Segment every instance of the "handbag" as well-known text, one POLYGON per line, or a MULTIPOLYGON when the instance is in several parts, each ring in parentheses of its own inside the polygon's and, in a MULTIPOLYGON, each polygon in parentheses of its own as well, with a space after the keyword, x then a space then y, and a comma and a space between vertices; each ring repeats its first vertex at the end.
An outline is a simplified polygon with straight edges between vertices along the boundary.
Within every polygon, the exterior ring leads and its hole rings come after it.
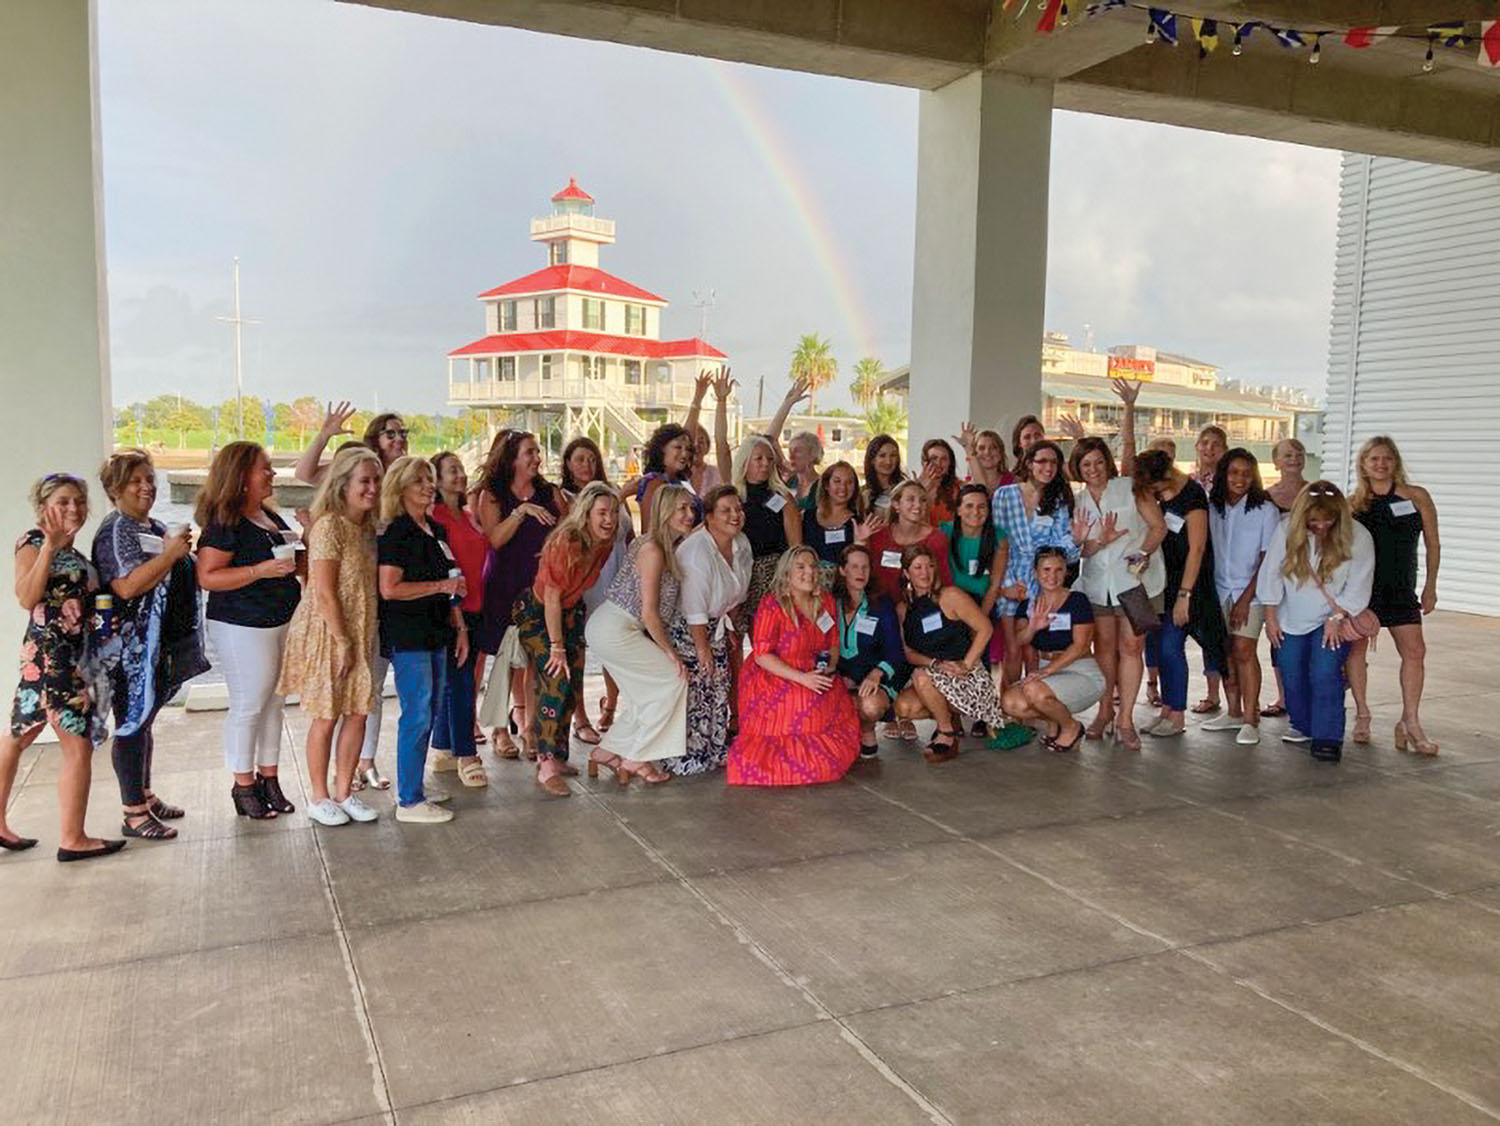
POLYGON ((1162 622, 1143 586, 1139 584, 1118 594, 1118 604, 1136 634, 1141 635, 1161 627, 1162 622))
POLYGON ((1377 615, 1367 607, 1356 614, 1350 615, 1343 610, 1328 592, 1321 581, 1314 576, 1318 586, 1334 612, 1346 614, 1339 628, 1339 636, 1342 641, 1351 643, 1359 640, 1376 638, 1380 631, 1381 625, 1377 615))

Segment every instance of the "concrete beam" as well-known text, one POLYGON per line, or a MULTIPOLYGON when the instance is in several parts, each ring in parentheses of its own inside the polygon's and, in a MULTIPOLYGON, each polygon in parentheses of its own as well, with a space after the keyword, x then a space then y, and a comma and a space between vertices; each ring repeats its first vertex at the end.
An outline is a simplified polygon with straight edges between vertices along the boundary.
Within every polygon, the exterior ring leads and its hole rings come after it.
MULTIPOLYGON (((1107 61, 1142 44, 1145 14, 1130 8, 1089 19, 1077 18, 1066 27, 1049 34, 1038 33, 1036 27, 1039 15, 1034 4, 1020 17, 996 10, 986 37, 985 67, 1032 78, 1059 80, 1107 61)), ((1077 0, 1081 8, 1088 0, 1077 0)))
POLYGON ((1228 2, 1195 4, 1192 9, 1195 15, 1239 22, 1254 20, 1318 29, 1324 26, 1346 29, 1353 27, 1392 26, 1416 29, 1443 22, 1497 18, 1495 0, 1308 0, 1228 0, 1228 2))
POLYGON ((345 2, 483 24, 491 24, 787 69, 928 89, 941 87, 982 65, 989 6, 987 0, 341 0, 345 2))

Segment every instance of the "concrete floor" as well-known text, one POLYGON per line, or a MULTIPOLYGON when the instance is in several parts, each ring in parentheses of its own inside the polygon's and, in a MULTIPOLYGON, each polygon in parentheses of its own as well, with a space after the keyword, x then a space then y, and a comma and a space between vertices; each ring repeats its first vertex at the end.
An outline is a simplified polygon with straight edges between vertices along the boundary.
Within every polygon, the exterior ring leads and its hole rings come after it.
MULTIPOLYGON (((6 1123, 246 1122, 567 1123, 1466 1123, 1500 1119, 1500 678, 1494 669, 1500 622, 1442 613, 1431 619, 1427 727, 1444 749, 1433 761, 1396 753, 1389 735, 1400 705, 1388 640, 1376 660, 1376 743, 1329 767, 1278 741, 1284 721, 1267 721, 1260 748, 1236 748, 1230 735, 1196 734, 1134 754, 1089 743, 1077 756, 974 750, 937 769, 896 744, 836 786, 788 792, 729 791, 717 777, 649 789, 581 780, 571 801, 545 799, 522 763, 489 761, 491 789, 457 792, 452 825, 312 827, 301 813, 264 825, 233 817, 219 751, 220 716, 169 712, 159 723, 157 790, 191 810, 174 844, 134 843, 117 859, 63 868, 55 864, 55 749, 29 753, 11 823, 44 839, 32 853, 0 857, 0 1019, 6 1123)), ((100 755, 91 829, 114 832, 113 778, 100 755)), ((301 717, 290 712, 287 793, 302 804, 301 717)))

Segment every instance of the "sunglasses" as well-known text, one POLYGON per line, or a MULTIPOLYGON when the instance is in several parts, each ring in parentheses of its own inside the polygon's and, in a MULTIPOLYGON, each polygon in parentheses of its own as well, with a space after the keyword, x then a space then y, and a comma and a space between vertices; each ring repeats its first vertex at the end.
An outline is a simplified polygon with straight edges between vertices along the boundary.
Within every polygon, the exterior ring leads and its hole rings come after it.
POLYGON ((1329 485, 1311 485, 1307 487, 1307 494, 1312 497, 1336 497, 1340 495, 1339 491, 1335 486, 1329 485))

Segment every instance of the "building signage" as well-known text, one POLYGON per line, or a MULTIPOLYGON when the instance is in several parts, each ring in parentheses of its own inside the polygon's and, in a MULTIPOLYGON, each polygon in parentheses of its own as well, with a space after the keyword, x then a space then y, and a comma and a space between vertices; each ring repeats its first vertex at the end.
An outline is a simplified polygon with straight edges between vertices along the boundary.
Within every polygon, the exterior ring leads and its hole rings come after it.
POLYGON ((1155 361, 1151 359, 1145 359, 1126 356, 1109 355, 1107 368, 1109 377, 1138 381, 1154 381, 1155 361))

